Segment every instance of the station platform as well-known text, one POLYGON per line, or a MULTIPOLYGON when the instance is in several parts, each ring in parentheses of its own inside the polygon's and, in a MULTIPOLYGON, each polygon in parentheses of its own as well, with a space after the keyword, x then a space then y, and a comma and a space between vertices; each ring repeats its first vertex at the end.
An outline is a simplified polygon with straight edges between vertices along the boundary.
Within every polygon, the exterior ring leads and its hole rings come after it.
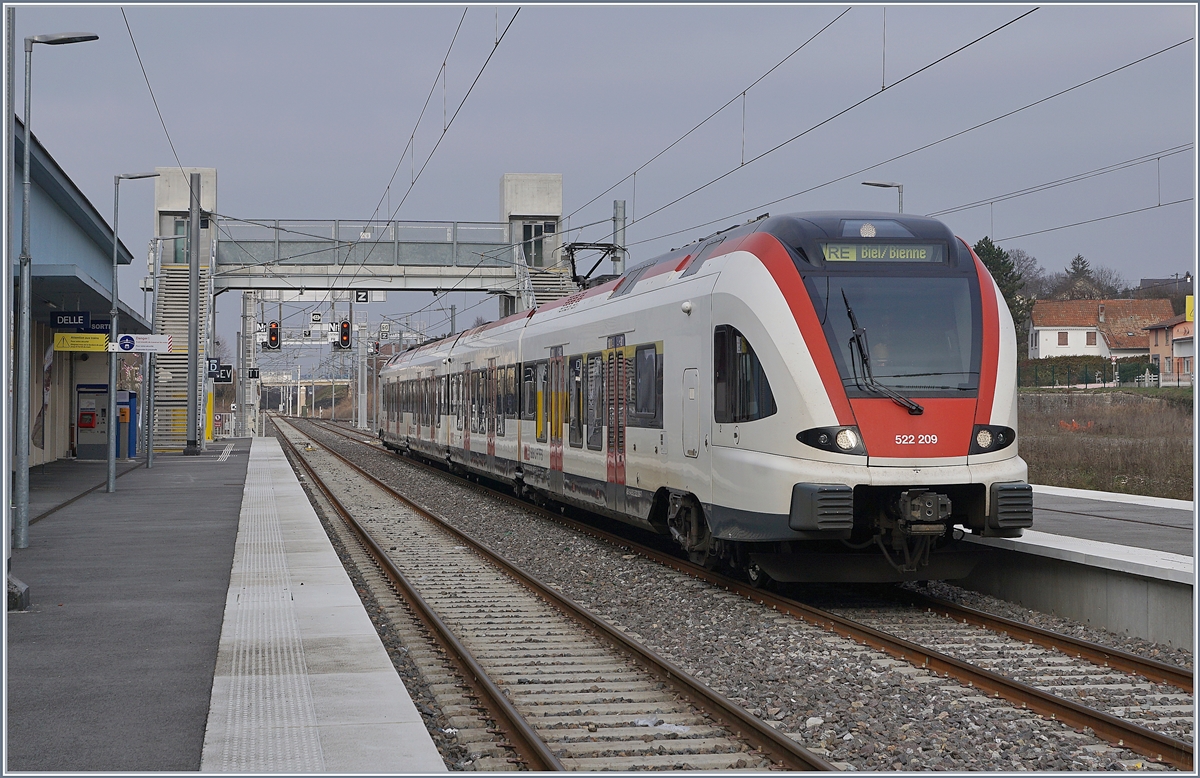
POLYGON ((11 573, 30 586, 31 608, 7 616, 7 771, 423 772, 443 772, 445 766, 297 480, 274 438, 220 440, 201 456, 156 455, 153 468, 119 462, 116 493, 104 493, 104 463, 61 462, 31 469, 31 521, 29 549, 13 549, 11 573))

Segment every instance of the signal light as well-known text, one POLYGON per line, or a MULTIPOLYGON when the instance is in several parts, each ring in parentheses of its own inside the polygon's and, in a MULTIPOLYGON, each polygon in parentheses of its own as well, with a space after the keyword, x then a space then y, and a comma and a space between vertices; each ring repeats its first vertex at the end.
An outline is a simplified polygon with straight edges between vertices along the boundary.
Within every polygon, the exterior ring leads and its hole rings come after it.
POLYGON ((351 326, 349 320, 341 320, 339 327, 339 336, 337 346, 342 349, 347 349, 351 348, 351 326))
POLYGON ((266 345, 266 349, 277 350, 281 348, 280 332, 279 323, 276 321, 271 321, 268 326, 268 333, 266 345))

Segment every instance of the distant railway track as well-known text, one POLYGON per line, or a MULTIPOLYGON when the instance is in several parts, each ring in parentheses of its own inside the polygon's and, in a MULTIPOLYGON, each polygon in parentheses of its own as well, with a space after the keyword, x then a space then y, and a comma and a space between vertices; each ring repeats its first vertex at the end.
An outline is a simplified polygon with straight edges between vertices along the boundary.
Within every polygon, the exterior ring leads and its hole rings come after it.
MULTIPOLYGON (((896 610, 873 619, 876 627, 758 589, 629 540, 534 506, 484 486, 471 483, 470 487, 621 547, 630 548, 655 561, 874 648, 942 674, 1076 728, 1089 728, 1102 739, 1187 771, 1193 764, 1190 724, 1192 713, 1192 672, 1183 669, 938 600, 911 595, 907 603, 892 603, 896 610), (1004 660, 975 663, 906 639, 900 635, 927 632, 921 643, 946 646, 952 640, 944 630, 964 622, 989 633, 1008 654, 1008 663, 1020 664, 1030 656, 1023 646, 1030 643, 1053 650, 1065 668, 1034 674, 1036 685, 1015 680, 1004 668, 1004 660), (1088 698, 1095 687, 1124 687, 1116 702, 1088 698), (942 631, 932 635, 928 620, 917 626, 914 614, 924 611, 940 614, 942 631), (1168 684, 1185 693, 1177 694, 1112 674, 1135 674, 1155 684, 1168 684), (1120 702, 1146 698, 1158 701, 1148 706, 1120 702), (1145 725, 1124 718, 1132 714, 1145 715, 1145 725), (1092 702, 1096 708, 1069 698, 1066 694, 1092 702), (1156 707, 1162 714, 1157 722, 1152 719, 1156 707), (1101 672, 1080 668, 1086 662, 1101 672)), ((363 445, 379 445, 366 433, 326 424, 321 427, 363 445)), ((415 460, 404 460, 438 473, 445 472, 415 460)))
POLYGON ((312 439, 283 419, 275 420, 283 442, 309 479, 360 538, 447 653, 522 763, 532 770, 741 769, 830 770, 833 765, 767 725, 642 645, 401 495, 348 459, 319 443, 300 447, 295 441, 312 439))

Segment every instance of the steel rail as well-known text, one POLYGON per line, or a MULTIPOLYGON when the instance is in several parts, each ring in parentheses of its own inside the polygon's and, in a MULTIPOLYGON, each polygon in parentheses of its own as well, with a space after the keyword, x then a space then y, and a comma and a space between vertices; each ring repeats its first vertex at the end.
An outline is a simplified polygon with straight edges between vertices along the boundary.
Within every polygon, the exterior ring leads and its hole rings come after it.
MULTIPOLYGON (((546 744, 506 697, 471 653, 427 603, 369 533, 353 517, 349 511, 334 495, 291 441, 281 434, 280 439, 308 475, 310 482, 325 496, 339 516, 361 541, 389 579, 406 600, 415 614, 419 617, 479 700, 487 701, 488 711, 517 754, 532 771, 565 771, 563 765, 546 744)), ((327 452, 337 455, 324 446, 327 452)))
POLYGON ((1193 671, 1081 639, 1053 632, 1014 620, 981 611, 926 594, 899 589, 895 595, 915 606, 926 609, 961 622, 977 626, 1037 645, 1088 660, 1099 665, 1142 676, 1150 680, 1175 686, 1189 693, 1193 693, 1193 671))
MULTIPOLYGON (((635 551, 655 561, 702 580, 714 584, 830 631, 931 670, 957 679, 1034 712, 1077 728, 1090 728, 1099 738, 1184 770, 1193 770, 1193 744, 1085 706, 938 652, 831 613, 773 594, 630 540, 530 504, 506 493, 468 482, 471 487, 532 512, 623 548, 635 551)), ((363 446, 371 444, 329 426, 321 426, 363 446)), ((407 460, 444 475, 442 469, 411 459, 407 460)))
POLYGON ((734 733, 770 755, 791 770, 838 770, 834 765, 750 714, 743 708, 714 691, 668 660, 629 637, 594 614, 504 558, 487 546, 411 500, 343 455, 325 446, 326 451, 378 487, 386 491, 417 513, 431 520, 569 616, 620 649, 632 654, 653 674, 665 681, 699 707, 719 720, 734 733))

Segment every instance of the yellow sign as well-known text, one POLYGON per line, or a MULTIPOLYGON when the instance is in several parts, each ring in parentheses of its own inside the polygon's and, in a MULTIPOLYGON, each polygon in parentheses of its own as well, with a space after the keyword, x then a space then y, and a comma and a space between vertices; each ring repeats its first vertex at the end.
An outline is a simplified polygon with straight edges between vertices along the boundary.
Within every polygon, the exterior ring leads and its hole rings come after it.
POLYGON ((72 333, 60 332, 54 334, 54 351, 107 352, 108 335, 104 334, 80 333, 72 333))
POLYGON ((1185 298, 1185 320, 1191 322, 1195 321, 1195 316, 1194 295, 1187 295, 1185 298))

